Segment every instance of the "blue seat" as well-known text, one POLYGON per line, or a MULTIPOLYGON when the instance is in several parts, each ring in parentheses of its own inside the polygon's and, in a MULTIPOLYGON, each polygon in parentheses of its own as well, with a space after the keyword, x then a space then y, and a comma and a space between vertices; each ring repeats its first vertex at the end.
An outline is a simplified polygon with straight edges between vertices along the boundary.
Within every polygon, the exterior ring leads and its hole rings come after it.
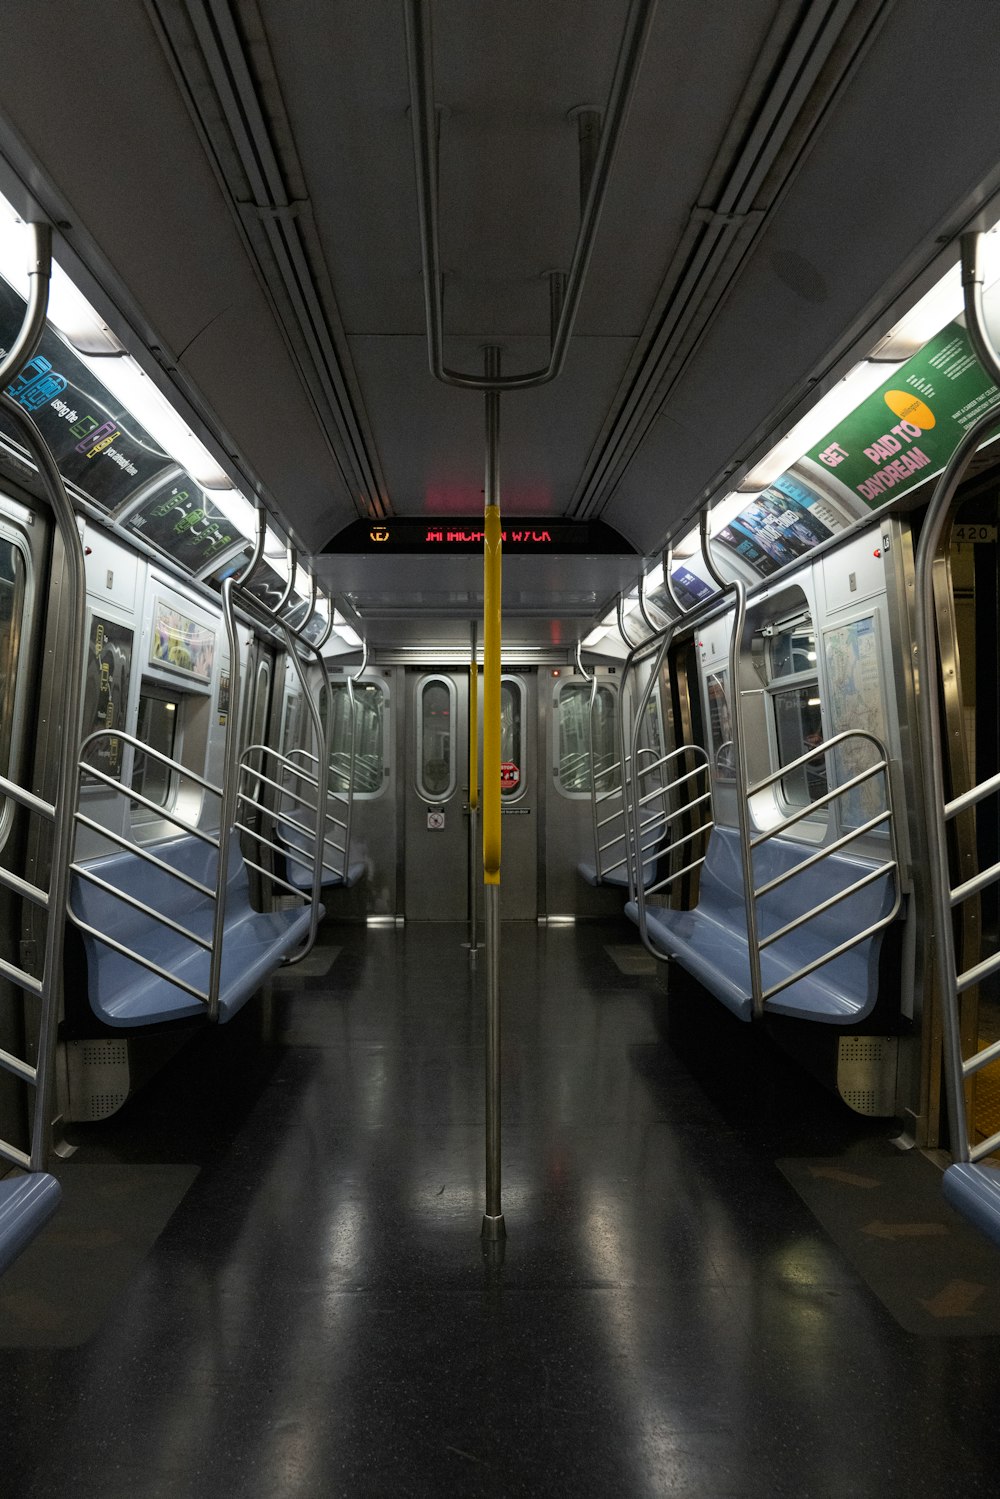
POLYGON ((943 1179, 943 1189, 946 1199, 977 1228, 1000 1246, 1000 1168, 970 1163, 955 1163, 946 1169, 943 1179))
MULTIPOLYGON (((278 838, 290 851, 285 858, 285 875, 287 882, 303 892, 311 892, 314 837, 313 831, 305 832, 278 815, 278 838)), ((325 867, 320 868, 320 888, 353 888, 365 874, 366 866, 364 859, 348 862, 346 877, 325 867)), ((292 814, 297 822, 310 826, 314 821, 313 815, 297 807, 292 814)))
MULTIPOLYGON (((584 861, 577 864, 578 873, 587 884, 596 888, 608 887, 628 890, 630 884, 627 870, 624 865, 611 871, 602 871, 599 877, 595 865, 584 861)), ((643 889, 649 889, 657 880, 657 865, 655 861, 643 863, 643 889)))
POLYGON ((8 1268, 54 1213, 61 1198, 61 1188, 57 1180, 47 1173, 38 1172, 18 1177, 10 1177, 0 1180, 0 1275, 8 1268))
MULTIPOLYGON (((647 933, 656 949, 674 959, 743 1021, 752 1019, 752 993, 738 830, 714 827, 701 873, 697 907, 687 911, 646 907, 647 933)), ((881 930, 768 999, 766 1012, 840 1025, 859 1022, 871 1012, 877 997, 881 930)), ((761 951, 761 976, 765 991, 847 939, 850 935, 889 915, 896 899, 892 873, 888 872, 761 951)), ((758 935, 767 936, 824 902, 878 867, 871 862, 849 854, 832 854, 757 901, 758 935)), ((803 863, 816 849, 774 837, 754 850, 754 876, 758 887, 803 863)), ((625 913, 638 922, 637 904, 629 901, 625 913)))
MULTIPOLYGON (((667 851, 669 846, 669 828, 655 824, 643 830, 641 838, 643 855, 642 876, 643 889, 647 890, 658 880, 658 858, 667 851)), ((624 861, 611 871, 602 870, 599 875, 593 862, 582 861, 577 864, 578 873, 587 884, 595 888, 608 887, 628 890, 630 886, 628 867, 624 861)))
MULTIPOLYGON (((219 998, 219 1021, 230 1020, 274 968, 306 938, 310 923, 310 906, 264 913, 255 911, 250 904, 248 875, 236 836, 231 834, 219 998)), ((88 962, 88 996, 94 1013, 109 1026, 127 1028, 207 1015, 207 1004, 86 932, 82 934, 88 962)), ((188 938, 148 916, 74 871, 71 880, 70 913, 206 993, 209 986, 210 954, 188 938)), ((131 895, 204 939, 212 936, 214 901, 167 872, 151 864, 136 853, 123 851, 88 862, 85 867, 108 884, 131 895)), ((192 836, 184 836, 149 849, 163 863, 214 888, 218 857, 215 848, 192 836)))

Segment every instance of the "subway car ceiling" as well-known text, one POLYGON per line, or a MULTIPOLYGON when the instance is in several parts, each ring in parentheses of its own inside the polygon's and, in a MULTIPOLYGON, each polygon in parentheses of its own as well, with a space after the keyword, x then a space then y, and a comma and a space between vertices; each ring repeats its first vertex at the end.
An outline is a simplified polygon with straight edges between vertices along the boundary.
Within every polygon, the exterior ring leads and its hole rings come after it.
MULTIPOLYGON (((28 238, 13 216, 52 223, 56 263, 96 315, 59 322, 90 375, 113 387, 124 348, 196 440, 190 450, 119 394, 120 405, 153 433, 158 478, 220 524, 259 505, 348 623, 335 648, 352 649, 351 624, 373 648, 461 649, 481 602, 481 568, 467 546, 483 508, 484 395, 438 382, 429 368, 423 256, 429 231, 418 210, 420 86, 438 121, 437 206, 446 365, 478 375, 487 345, 500 347, 502 376, 543 367, 549 355, 552 271, 571 271, 595 111, 609 113, 622 38, 633 39, 634 87, 602 189, 603 197, 562 374, 538 389, 505 391, 500 400, 500 495, 509 532, 505 566, 505 637, 511 650, 623 649, 594 630, 671 542, 682 565, 699 512, 712 506, 712 530, 737 519, 769 481, 789 473, 779 504, 797 508, 802 547, 884 505, 906 504, 941 463, 904 427, 858 475, 818 461, 822 437, 833 459, 838 423, 959 312, 958 241, 963 230, 993 226, 1000 175, 995 100, 1000 10, 989 0, 944 7, 929 0, 741 0, 740 6, 626 0, 295 6, 294 25, 279 0, 148 0, 142 5, 7 2, 0 14, 0 173, 2 274, 16 285, 28 238), (952 297, 916 332, 911 310, 949 272, 952 297), (825 395, 836 404, 801 438, 774 450, 825 395), (419 31, 433 19, 422 76, 419 31)), ((229 551, 209 542, 183 565, 203 578, 240 555, 238 535, 229 551)), ((135 538, 138 488, 103 511, 135 538)))

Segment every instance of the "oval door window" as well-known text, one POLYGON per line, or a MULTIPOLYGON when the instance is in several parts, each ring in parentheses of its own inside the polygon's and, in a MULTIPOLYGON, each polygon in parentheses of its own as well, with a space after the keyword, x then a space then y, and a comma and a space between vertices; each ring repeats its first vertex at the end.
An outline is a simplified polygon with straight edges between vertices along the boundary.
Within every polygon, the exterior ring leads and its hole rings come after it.
POLYGON ((523 735, 525 690, 523 681, 517 677, 506 677, 501 679, 501 796, 513 797, 524 791, 523 735))

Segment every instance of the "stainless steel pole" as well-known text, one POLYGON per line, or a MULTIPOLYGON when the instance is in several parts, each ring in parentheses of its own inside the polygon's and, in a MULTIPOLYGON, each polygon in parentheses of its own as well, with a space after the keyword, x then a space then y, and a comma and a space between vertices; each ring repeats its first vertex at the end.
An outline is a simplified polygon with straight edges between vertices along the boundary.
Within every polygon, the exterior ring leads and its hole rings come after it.
POLYGON ((500 1075, 501 1027, 500 990, 500 884, 485 884, 486 949, 487 959, 486 1110, 486 1210, 482 1225, 482 1238, 489 1240, 505 1239, 506 1233, 501 1201, 501 1098, 500 1075))

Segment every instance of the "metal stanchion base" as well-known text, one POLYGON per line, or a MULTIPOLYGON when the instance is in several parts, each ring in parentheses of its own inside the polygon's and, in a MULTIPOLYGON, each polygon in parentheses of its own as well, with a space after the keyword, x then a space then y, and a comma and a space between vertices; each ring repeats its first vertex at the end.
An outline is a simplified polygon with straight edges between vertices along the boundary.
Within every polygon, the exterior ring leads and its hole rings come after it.
POLYGON ((493 1216, 486 1214, 483 1218, 481 1237, 486 1240, 495 1241, 506 1239, 506 1232, 503 1214, 493 1216))

